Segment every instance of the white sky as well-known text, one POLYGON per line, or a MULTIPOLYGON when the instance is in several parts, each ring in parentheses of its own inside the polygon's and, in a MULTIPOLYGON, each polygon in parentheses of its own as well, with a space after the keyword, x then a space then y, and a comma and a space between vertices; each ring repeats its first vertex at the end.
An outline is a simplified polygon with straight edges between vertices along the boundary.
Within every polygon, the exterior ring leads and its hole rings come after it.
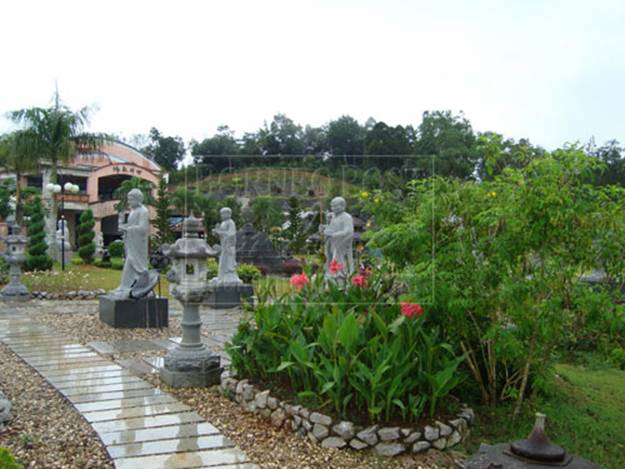
MULTIPOLYGON (((73 109, 92 103, 98 106, 90 130, 123 134, 147 133, 153 125, 165 134, 200 139, 213 134, 219 124, 227 124, 241 135, 245 131, 254 131, 280 111, 302 124, 320 125, 347 113, 363 122, 370 116, 390 124, 419 124, 423 110, 446 109, 463 110, 477 131, 493 130, 515 138, 525 137, 550 149, 568 141, 586 141, 593 135, 599 144, 613 137, 625 142, 625 3, 621 0, 578 0, 366 1, 224 1, 20 1, 5 1, 0 4, 0 114, 18 108, 49 105, 56 79, 62 99, 73 109)), ((0 131, 7 130, 7 122, 0 119, 0 131)))

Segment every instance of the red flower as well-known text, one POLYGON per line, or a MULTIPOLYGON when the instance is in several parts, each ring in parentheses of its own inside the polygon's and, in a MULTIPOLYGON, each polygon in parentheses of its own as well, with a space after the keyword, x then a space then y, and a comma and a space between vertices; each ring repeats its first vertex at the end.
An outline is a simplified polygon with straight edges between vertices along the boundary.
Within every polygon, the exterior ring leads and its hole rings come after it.
POLYGON ((340 271, 343 270, 344 266, 343 264, 339 263, 336 259, 332 259, 332 260, 329 265, 329 269, 331 273, 335 274, 340 271))
POLYGON ((404 316, 409 318, 423 315, 424 311, 420 304, 412 303, 402 302, 400 303, 401 309, 401 314, 404 316))
POLYGON ((303 274, 295 274, 291 276, 290 280, 290 284, 295 287, 299 289, 303 288, 304 286, 310 282, 310 280, 306 273, 301 273, 303 274))
POLYGON ((351 281, 354 286, 361 288, 366 288, 368 284, 367 283, 367 278, 364 274, 360 274, 354 276, 351 281))

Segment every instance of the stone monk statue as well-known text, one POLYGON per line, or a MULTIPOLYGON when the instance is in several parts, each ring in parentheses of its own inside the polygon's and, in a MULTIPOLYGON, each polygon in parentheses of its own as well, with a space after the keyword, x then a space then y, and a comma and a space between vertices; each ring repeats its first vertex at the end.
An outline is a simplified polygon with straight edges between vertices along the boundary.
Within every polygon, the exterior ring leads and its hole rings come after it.
POLYGON ((219 257, 218 276, 210 281, 210 285, 230 285, 243 284, 239 278, 236 269, 237 265, 236 260, 236 226, 234 222, 231 218, 232 212, 230 208, 225 207, 220 210, 221 222, 211 231, 220 238, 220 245, 218 250, 220 254, 219 257))
POLYGON ((325 268, 325 275, 327 279, 345 278, 353 272, 353 245, 354 229, 353 220, 350 214, 345 211, 346 207, 346 202, 344 198, 340 197, 335 197, 331 202, 331 212, 328 216, 328 225, 320 225, 320 232, 326 237, 325 246, 326 263, 325 268))
POLYGON ((149 223, 149 214, 147 209, 143 204, 143 195, 141 191, 135 188, 130 191, 127 197, 130 208, 130 212, 127 222, 124 223, 124 213, 119 213, 118 223, 119 229, 123 234, 125 249, 125 259, 120 286, 111 293, 116 297, 122 299, 128 298, 131 287, 136 280, 148 270, 148 245, 149 223))

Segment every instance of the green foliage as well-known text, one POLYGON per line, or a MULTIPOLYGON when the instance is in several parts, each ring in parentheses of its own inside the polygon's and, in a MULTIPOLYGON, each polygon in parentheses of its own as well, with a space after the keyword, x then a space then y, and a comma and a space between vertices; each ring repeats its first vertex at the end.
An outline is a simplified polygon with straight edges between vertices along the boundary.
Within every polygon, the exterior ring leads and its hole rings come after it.
POLYGON ((174 236, 169 223, 169 219, 171 214, 169 209, 171 202, 165 179, 161 178, 159 182, 158 193, 158 199, 156 203, 156 217, 155 224, 157 231, 157 235, 156 239, 157 245, 168 244, 172 243, 174 240, 174 236))
POLYGON ((288 241, 288 252, 291 254, 296 254, 301 253, 305 245, 306 239, 308 234, 304 228, 304 226, 301 216, 300 218, 301 207, 299 199, 295 196, 291 196, 288 201, 289 205, 288 219, 289 227, 284 231, 284 236, 288 241))
POLYGON ((144 197, 143 203, 146 205, 155 205, 155 200, 152 194, 153 189, 153 185, 150 181, 134 176, 131 178, 123 181, 118 188, 114 192, 112 196, 120 201, 114 206, 118 212, 125 211, 128 205, 127 200, 127 196, 130 191, 134 189, 139 189, 142 193, 144 197))
POLYGON ((393 420, 416 421, 427 408, 431 416, 440 402, 459 382, 461 376, 455 372, 462 359, 454 356, 450 347, 443 342, 436 328, 427 327, 422 318, 402 316, 393 294, 393 279, 381 274, 370 277, 367 288, 352 286, 343 289, 334 284, 324 287, 323 278, 318 277, 300 291, 293 291, 270 302, 263 297, 268 291, 259 290, 260 302, 249 321, 243 321, 227 349, 232 359, 232 365, 242 377, 274 383, 297 394, 298 400, 329 408, 344 416, 366 415, 370 421, 377 422, 393 420))
POLYGON ((1 256, 0 257, 0 284, 5 284, 9 282, 9 266, 5 258, 1 256))
POLYGON ((22 465, 17 463, 15 459, 8 449, 0 447, 0 468, 5 469, 22 469, 23 467, 22 465))
POLYGON ((111 257, 114 258, 121 258, 124 254, 124 245, 123 241, 119 240, 114 240, 116 241, 111 242, 108 247, 108 251, 111 257))
POLYGON ((625 269, 621 254, 625 248, 625 192, 613 187, 598 188, 588 183, 598 164, 577 147, 570 147, 533 160, 522 169, 508 169, 491 181, 478 183, 453 181, 437 178, 411 183, 403 221, 383 228, 371 237, 372 246, 381 248, 386 256, 404 269, 404 277, 410 293, 432 305, 432 319, 439 324, 447 340, 468 356, 466 363, 474 379, 473 389, 478 389, 484 402, 493 404, 502 399, 516 399, 519 405, 527 390, 551 369, 554 349, 567 340, 567 331, 579 331, 578 324, 603 322, 606 316, 595 320, 588 311, 599 311, 606 303, 599 298, 580 295, 580 273, 592 269, 599 258, 612 282, 621 285, 625 269))
POLYGON ((251 284, 255 282, 256 280, 260 279, 262 275, 259 269, 255 265, 251 264, 242 263, 237 265, 237 273, 239 277, 244 283, 251 284))
POLYGON ((112 257, 111 260, 111 268, 115 270, 123 270, 124 264, 124 259, 116 257, 112 257))
POLYGON ((180 136, 172 137, 163 136, 156 128, 151 128, 149 136, 151 143, 141 150, 158 164, 167 169, 174 169, 184 157, 185 151, 184 142, 180 136))
POLYGON ((269 196, 261 196, 254 199, 250 206, 252 217, 252 222, 256 229, 265 233, 270 233, 272 228, 281 226, 283 222, 283 218, 281 210, 280 200, 269 196))
POLYGON ((0 182, 0 219, 5 220, 13 211, 10 203, 11 197, 15 192, 15 179, 11 178, 6 178, 0 182))
POLYGON ((27 253, 25 267, 26 271, 41 270, 48 270, 52 268, 53 262, 47 253, 46 232, 45 227, 44 214, 41 199, 37 196, 27 205, 27 214, 29 218, 27 227, 28 237, 27 253))
POLYGON ((94 230, 95 222, 92 211, 88 209, 82 213, 80 217, 78 229, 78 245, 79 247, 78 252, 80 257, 85 263, 89 264, 93 262, 93 255, 94 257, 96 247, 94 242, 95 234, 94 230))

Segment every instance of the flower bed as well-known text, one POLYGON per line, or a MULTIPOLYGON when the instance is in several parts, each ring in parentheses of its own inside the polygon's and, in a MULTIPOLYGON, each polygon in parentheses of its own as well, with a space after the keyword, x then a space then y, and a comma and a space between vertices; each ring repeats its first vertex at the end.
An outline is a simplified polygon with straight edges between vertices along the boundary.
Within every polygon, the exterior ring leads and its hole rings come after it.
MULTIPOLYGON (((290 414, 293 428, 326 446, 375 447, 380 454, 398 454, 407 450, 417 451, 432 446, 443 449, 461 442, 465 427, 463 423, 434 425, 420 430, 415 427, 425 416, 434 421, 441 403, 460 381, 457 369, 463 358, 455 355, 451 347, 441 341, 439 331, 428 324, 426 311, 408 298, 398 297, 394 276, 386 267, 376 272, 365 270, 342 281, 325 283, 322 276, 311 276, 308 271, 291 277, 292 290, 281 297, 270 299, 260 290, 258 305, 247 320, 243 319, 227 350, 240 381, 225 380, 223 390, 250 410, 260 409, 262 414, 277 421, 290 414), (262 405, 269 392, 252 387, 249 382, 264 383, 281 396, 287 395, 308 408, 339 416, 335 419, 327 416, 319 422, 308 420, 309 416, 289 413, 292 404, 262 405), (342 431, 342 427, 376 434, 367 441, 342 431), (255 400, 260 393, 260 403, 255 400)), ((344 266, 331 262, 331 270, 339 274, 344 266)), ((446 414, 453 412, 453 406, 446 405, 446 414)))
POLYGON ((432 425, 418 426, 387 426, 373 425, 364 427, 347 420, 334 419, 327 415, 310 410, 303 406, 290 404, 271 395, 269 390, 260 390, 246 380, 238 380, 225 372, 222 378, 220 390, 227 397, 237 402, 244 409, 271 421, 273 425, 290 430, 326 448, 349 448, 355 450, 372 449, 381 456, 394 456, 407 452, 415 454, 434 448, 441 450, 451 448, 464 440, 470 432, 469 426, 474 422, 474 411, 468 407, 463 407, 456 417, 446 422, 436 421, 432 425))

